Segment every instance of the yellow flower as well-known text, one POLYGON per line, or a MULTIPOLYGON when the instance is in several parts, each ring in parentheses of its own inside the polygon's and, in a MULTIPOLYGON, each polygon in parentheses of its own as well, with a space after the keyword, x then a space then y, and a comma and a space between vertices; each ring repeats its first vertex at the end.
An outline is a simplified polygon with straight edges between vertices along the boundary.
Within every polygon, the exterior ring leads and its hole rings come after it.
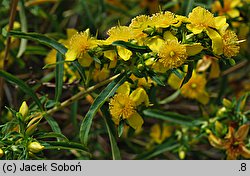
POLYGON ((187 24, 187 28, 195 34, 198 34, 204 31, 206 32, 209 37, 212 41, 212 48, 214 53, 220 55, 223 53, 222 48, 222 39, 220 34, 215 30, 213 29, 217 29, 218 31, 225 30, 228 26, 228 24, 226 22, 226 18, 223 16, 214 17, 214 16, 212 13, 205 9, 201 7, 195 7, 189 15, 188 20, 190 23, 191 24, 187 24))
POLYGON ((152 22, 152 21, 150 17, 145 15, 141 15, 137 16, 131 20, 131 24, 128 26, 134 29, 138 29, 142 30, 142 31, 148 27, 149 27, 152 22))
POLYGON ((244 141, 246 138, 248 134, 249 130, 249 125, 245 125, 247 124, 240 126, 238 130, 235 133, 235 129, 231 126, 229 126, 228 132, 224 139, 221 139, 214 135, 214 134, 210 132, 208 139, 211 145, 216 148, 226 150, 227 158, 228 159, 233 160, 237 159, 240 155, 244 157, 245 158, 250 158, 250 150, 246 148, 244 141))
POLYGON ((45 58, 44 62, 46 63, 44 64, 52 64, 56 63, 56 57, 57 51, 54 49, 52 49, 47 55, 45 58))
POLYGON ((209 27, 215 28, 215 23, 213 14, 211 13, 207 10, 201 7, 197 7, 195 8, 194 8, 190 14, 189 13, 188 19, 190 23, 190 24, 187 25, 187 28, 193 32, 195 34, 201 33, 204 30, 209 27))
POLYGON ((240 48, 239 45, 238 38, 235 32, 230 30, 226 30, 225 33, 222 34, 223 47, 223 51, 225 56, 230 58, 231 57, 236 56, 239 52, 240 48))
POLYGON ((173 26, 178 27, 180 27, 183 22, 187 23, 188 22, 188 18, 186 16, 176 15, 176 19, 177 23, 175 24, 173 24, 173 26))
POLYGON ((127 41, 134 39, 135 34, 133 29, 131 27, 125 26, 114 26, 116 27, 112 27, 107 33, 109 36, 106 40, 107 43, 111 44, 112 42, 120 40, 128 42, 127 41))
POLYGON ((163 125, 162 129, 161 126, 158 124, 156 124, 151 127, 150 136, 154 141, 155 142, 158 144, 161 144, 165 139, 170 137, 172 133, 173 129, 171 126, 163 125))
POLYGON ((175 18, 174 14, 168 11, 164 12, 153 14, 152 18, 151 16, 152 23, 151 25, 157 28, 166 28, 170 26, 171 25, 175 24, 178 21, 175 18))
POLYGON ((220 2, 221 1, 216 0, 212 5, 212 10, 213 12, 217 12, 219 15, 223 15, 226 14, 230 16, 231 18, 235 18, 240 16, 240 12, 239 11, 236 7, 238 7, 242 6, 241 0, 222 0, 224 1, 224 5, 223 8, 220 2))
MULTIPOLYGON (((115 41, 121 40, 122 41, 128 42, 130 40, 134 39, 136 35, 135 31, 131 28, 126 26, 115 26, 117 27, 113 27, 106 33, 110 36, 103 42, 106 44, 111 44, 115 41)), ((119 46, 117 46, 117 52, 121 59, 123 59, 125 61, 129 60, 132 55, 132 52, 129 50, 123 47, 119 46)))
POLYGON ((142 117, 137 113, 136 108, 143 103, 147 106, 149 106, 149 100, 146 91, 142 88, 138 88, 131 93, 130 92, 130 83, 126 82, 118 88, 117 92, 114 96, 110 101, 109 105, 110 113, 115 124, 118 125, 121 120, 126 120, 131 127, 135 129, 138 129, 142 127, 143 121, 142 117))
POLYGON ((181 87, 181 92, 182 96, 187 97, 185 98, 195 99, 201 103, 203 104, 207 104, 209 100, 209 98, 208 94, 205 89, 206 83, 207 82, 204 76, 205 75, 198 74, 194 71, 190 80, 185 84, 181 87))
POLYGON ((138 41, 144 37, 148 36, 143 31, 149 27, 152 22, 151 18, 148 16, 144 15, 140 15, 136 17, 131 20, 131 25, 130 23, 129 27, 134 30, 134 39, 138 40, 138 41))
POLYGON ((168 69, 175 68, 176 68, 182 65, 186 60, 188 55, 187 56, 186 48, 185 46, 179 43, 175 40, 169 40, 165 42, 161 47, 158 54, 159 56, 159 61, 162 65, 162 67, 164 67, 168 69))
POLYGON ((90 37, 90 35, 89 30, 86 30, 86 31, 78 33, 77 33, 71 37, 68 50, 66 54, 65 55, 65 60, 70 61, 72 61, 82 56, 89 50, 97 46, 97 40, 93 38, 90 37))
POLYGON ((130 79, 132 79, 135 83, 136 81, 137 86, 139 87, 143 87, 147 89, 151 89, 149 88, 153 85, 151 84, 154 84, 154 82, 149 76, 147 79, 143 77, 144 78, 139 78, 132 74, 130 77, 130 79))
POLYGON ((102 69, 98 68, 96 68, 93 72, 93 80, 96 82, 100 82, 108 78, 109 74, 110 74, 110 70, 104 67, 102 69))

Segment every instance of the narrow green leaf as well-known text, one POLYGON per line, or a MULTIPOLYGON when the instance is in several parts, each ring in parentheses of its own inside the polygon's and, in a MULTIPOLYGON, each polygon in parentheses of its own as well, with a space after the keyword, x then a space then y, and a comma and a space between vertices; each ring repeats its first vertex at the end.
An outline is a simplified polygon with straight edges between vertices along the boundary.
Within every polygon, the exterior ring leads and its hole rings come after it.
POLYGON ((183 79, 183 74, 182 74, 176 69, 172 69, 172 71, 171 69, 172 73, 174 73, 179 79, 183 79))
POLYGON ((73 150, 71 149, 80 150, 86 152, 86 154, 91 155, 88 151, 88 149, 81 144, 73 142, 68 142, 70 141, 64 142, 51 141, 47 141, 45 142, 41 142, 41 143, 45 148, 46 149, 62 149, 73 150))
POLYGON ((171 102, 177 98, 180 94, 181 90, 180 92, 180 89, 177 90, 172 94, 164 99, 158 102, 158 104, 166 104, 171 102))
POLYGON ((142 53, 146 52, 150 52, 151 51, 148 46, 140 46, 133 44, 129 42, 121 41, 116 41, 111 44, 114 46, 121 46, 127 49, 137 52, 144 52, 142 53))
MULTIPOLYGON (((64 67, 64 63, 60 63, 56 65, 55 78, 56 85, 55 92, 55 101, 58 102, 60 101, 60 99, 62 92, 63 83, 64 67)), ((60 62, 64 60, 63 55, 58 52, 57 51, 56 59, 57 57, 57 62, 60 62)))
MULTIPOLYGON (((21 31, 23 32, 27 32, 27 20, 25 12, 24 0, 21 0, 19 3, 19 13, 21 25, 21 31)), ((20 58, 25 51, 27 46, 27 40, 25 39, 21 39, 19 50, 17 56, 17 58, 20 58)))
POLYGON ((81 124, 80 130, 80 134, 79 134, 81 142, 85 145, 83 146, 87 146, 88 138, 90 129, 92 122, 93 119, 98 110, 105 102, 108 98, 112 96, 120 85, 124 83, 126 79, 126 75, 124 74, 122 74, 108 85, 97 97, 94 101, 86 115, 81 124))
POLYGON ((5 78, 8 82, 13 83, 20 87, 21 90, 28 95, 33 98, 34 102, 36 103, 40 110, 43 110, 43 107, 40 101, 35 93, 25 82, 11 74, 2 70, 0 70, 0 77, 1 77, 5 78))
POLYGON ((165 152, 174 150, 175 149, 179 147, 181 145, 179 144, 174 143, 176 142, 170 141, 167 140, 166 142, 159 145, 158 145, 152 149, 141 154, 137 155, 135 159, 140 160, 145 160, 150 159, 159 155, 165 152))
POLYGON ((101 107, 101 110, 104 115, 104 120, 108 133, 111 146, 112 156, 113 160, 121 160, 121 157, 119 149, 117 145, 117 142, 115 137, 116 135, 114 127, 114 124, 111 119, 110 115, 104 107, 101 107))
POLYGON ((78 101, 74 101, 76 102, 72 103, 71 107, 71 111, 70 116, 71 122, 73 125, 76 132, 77 130, 78 132, 79 128, 77 120, 77 115, 78 105, 78 101))
POLYGON ((39 137, 38 135, 37 139, 41 139, 52 138, 62 139, 62 141, 68 141, 68 139, 62 134, 61 133, 49 132, 50 133, 45 133, 39 134, 39 137))
POLYGON ((195 0, 187 0, 184 2, 185 6, 184 4, 185 15, 188 16, 188 14, 192 11, 194 4, 195 0))
POLYGON ((35 33, 31 32, 32 33, 26 33, 18 31, 15 31, 13 30, 9 32, 9 35, 20 38, 24 38, 25 39, 36 41, 47 46, 57 50, 57 51, 63 55, 67 52, 67 48, 63 45, 55 40, 48 37, 42 34, 35 33))
POLYGON ((161 86, 165 86, 164 82, 161 80, 157 74, 153 72, 149 72, 149 77, 153 79, 153 81, 154 81, 159 85, 161 86))
MULTIPOLYGON (((46 115, 45 118, 46 120, 50 126, 53 132, 60 134, 62 134, 61 130, 57 122, 53 117, 46 115)), ((57 138, 58 141, 61 141, 61 138, 57 138)))
POLYGON ((122 133, 123 135, 124 125, 124 121, 121 121, 118 127, 118 137, 121 137, 122 133))
POLYGON ((172 123, 181 125, 186 126, 194 126, 194 124, 191 117, 186 116, 173 112, 168 112, 155 109, 147 109, 143 111, 143 114, 148 117, 164 120, 168 121, 172 123))

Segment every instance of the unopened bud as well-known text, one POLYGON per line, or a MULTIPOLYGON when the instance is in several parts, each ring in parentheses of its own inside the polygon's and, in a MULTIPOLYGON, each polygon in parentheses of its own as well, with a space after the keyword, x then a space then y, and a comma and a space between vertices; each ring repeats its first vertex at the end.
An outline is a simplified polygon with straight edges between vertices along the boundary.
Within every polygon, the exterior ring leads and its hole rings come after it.
POLYGON ((24 119, 28 114, 29 109, 27 104, 26 101, 24 101, 21 106, 19 110, 19 111, 22 115, 24 119))
POLYGON ((149 27, 145 29, 144 28, 143 32, 149 35, 152 35, 155 31, 155 29, 151 27, 149 27))
POLYGON ((154 64, 155 63, 155 59, 154 61, 155 58, 150 58, 146 60, 145 63, 146 66, 150 66, 154 64))
POLYGON ((185 159, 186 153, 184 150, 180 150, 178 154, 179 154, 179 158, 182 160, 185 159))
POLYGON ((231 108, 232 104, 233 103, 229 100, 225 98, 224 97, 222 102, 223 104, 226 108, 231 108))
POLYGON ((215 124, 215 129, 218 134, 222 134, 223 129, 223 125, 218 121, 216 121, 215 124))
POLYGON ((0 150, 0 158, 2 158, 4 154, 4 152, 1 148, 0 150))
POLYGON ((33 153, 37 153, 43 150, 44 149, 44 145, 43 147, 39 142, 31 142, 28 146, 28 150, 33 153))
POLYGON ((229 62, 231 66, 234 66, 236 63, 234 59, 229 59, 229 62))
POLYGON ((36 123, 31 125, 30 125, 27 129, 25 133, 27 136, 31 136, 33 134, 37 127, 38 123, 36 123))
POLYGON ((218 110, 216 115, 219 117, 223 117, 226 113, 226 111, 227 111, 225 107, 223 107, 218 110))
POLYGON ((137 67, 141 72, 144 68, 143 64, 138 64, 137 67))

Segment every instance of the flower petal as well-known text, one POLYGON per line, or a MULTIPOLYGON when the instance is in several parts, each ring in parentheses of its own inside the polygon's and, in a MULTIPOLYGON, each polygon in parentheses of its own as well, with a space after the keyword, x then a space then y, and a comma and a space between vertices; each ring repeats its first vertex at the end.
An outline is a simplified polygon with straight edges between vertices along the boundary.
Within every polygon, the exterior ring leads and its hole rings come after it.
POLYGON ((123 83, 119 88, 118 88, 116 92, 119 93, 127 95, 131 94, 130 93, 130 83, 128 82, 123 83))
POLYGON ((160 136, 161 138, 161 132, 160 125, 158 124, 154 124, 151 128, 150 137, 153 138, 154 141, 159 144, 161 143, 160 136))
POLYGON ((242 149, 241 155, 245 158, 250 158, 250 150, 248 149, 244 146, 240 149, 242 149))
POLYGON ((125 61, 129 60, 133 53, 129 50, 123 47, 119 46, 117 46, 118 55, 122 58, 120 59, 123 59, 125 61))
POLYGON ((130 96, 130 97, 134 102, 136 106, 141 105, 139 104, 145 103, 146 107, 147 106, 151 105, 149 104, 149 100, 148 96, 146 92, 143 88, 138 88, 132 92, 130 96))
POLYGON ((240 16, 240 14, 239 10, 233 9, 231 11, 230 9, 227 13, 231 18, 235 18, 240 16))
POLYGON ((219 55, 223 54, 223 43, 221 35, 216 31, 210 28, 207 28, 206 32, 209 37, 212 41, 212 48, 214 53, 219 55))
POLYGON ((163 38, 165 40, 176 40, 178 42, 177 36, 176 38, 170 31, 166 31, 165 33, 164 31, 163 38))
POLYGON ((188 30, 192 31, 194 34, 199 34, 206 28, 204 27, 199 27, 191 24, 187 24, 186 26, 188 30))
POLYGON ((154 37, 150 38, 147 42, 146 40, 146 44, 153 52, 157 52, 158 53, 160 49, 164 42, 164 40, 159 37, 154 37))
POLYGON ((216 29, 218 29, 218 30, 224 27, 225 26, 227 26, 226 19, 226 17, 224 16, 217 16, 219 17, 214 17, 214 20, 216 29))
POLYGON ((155 71, 161 73, 165 73, 168 69, 168 68, 161 66, 163 65, 159 62, 157 62, 153 64, 152 67, 154 70, 155 71))
POLYGON ((220 69, 219 65, 217 61, 213 60, 212 63, 210 72, 209 77, 210 79, 217 78, 219 77, 220 73, 220 69))
POLYGON ((142 117, 136 112, 134 114, 127 119, 129 125, 136 130, 140 129, 142 125, 144 122, 142 117))
POLYGON ((221 149, 225 149, 224 142, 219 138, 212 133, 210 133, 208 137, 208 139, 211 145, 216 148, 221 149))
POLYGON ((212 59, 209 57, 205 56, 197 62, 196 71, 199 72, 203 72, 207 70, 211 65, 212 63, 212 59))
POLYGON ((235 137, 240 140, 244 140, 247 136, 249 131, 249 125, 245 124, 245 125, 240 126, 236 133, 235 132, 235 137))
POLYGON ((117 55, 115 51, 113 50, 106 50, 108 51, 104 51, 104 56, 110 60, 112 61, 116 59, 117 55))
POLYGON ((186 51, 189 56, 193 56, 199 53, 203 50, 203 46, 199 43, 195 43, 193 44, 189 44, 185 45, 186 47, 186 51))
POLYGON ((209 97, 208 93, 204 90, 205 91, 200 94, 198 94, 198 96, 196 98, 198 101, 204 105, 208 103, 209 101, 209 97))
MULTIPOLYGON (((176 90, 179 89, 182 83, 183 79, 180 79, 176 74, 172 73, 171 73, 168 79, 168 83, 170 86, 171 87, 176 90)), ((178 70, 175 70, 178 72, 183 75, 184 75, 184 73, 178 70)))
POLYGON ((77 56, 77 52, 74 50, 70 49, 66 52, 65 56, 65 60, 68 61, 74 61, 75 60, 77 56))
POLYGON ((83 56, 78 59, 78 62, 84 67, 89 67, 93 61, 92 57, 87 53, 86 52, 83 56))

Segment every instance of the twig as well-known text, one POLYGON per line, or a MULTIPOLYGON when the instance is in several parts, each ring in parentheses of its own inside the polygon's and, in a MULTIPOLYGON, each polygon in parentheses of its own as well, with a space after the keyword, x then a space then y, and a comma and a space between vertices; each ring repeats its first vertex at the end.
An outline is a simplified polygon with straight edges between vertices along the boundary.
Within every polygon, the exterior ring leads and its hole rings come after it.
POLYGON ((235 71, 236 71, 241 68, 248 64, 250 62, 247 60, 245 60, 236 65, 228 69, 223 72, 222 71, 222 76, 228 75, 229 74, 235 71))
POLYGON ((98 88, 103 86, 109 83, 118 77, 121 74, 118 74, 114 76, 93 86, 90 87, 85 90, 83 90, 76 94, 70 98, 61 103, 60 105, 56 106, 53 108, 47 111, 47 114, 52 114, 62 109, 63 108, 68 106, 74 102, 80 99, 87 94, 97 89, 98 88))
MULTIPOLYGON (((17 9, 18 1, 19 0, 12 0, 11 3, 10 17, 9 22, 9 26, 7 30, 8 33, 11 29, 12 30, 14 23, 17 9)), ((8 63, 8 56, 11 44, 11 37, 9 36, 7 36, 7 40, 5 50, 3 65, 2 69, 5 70, 6 70, 6 67, 8 63)), ((0 78, 0 111, 1 113, 2 103, 3 105, 4 85, 4 79, 2 78, 0 78)))

